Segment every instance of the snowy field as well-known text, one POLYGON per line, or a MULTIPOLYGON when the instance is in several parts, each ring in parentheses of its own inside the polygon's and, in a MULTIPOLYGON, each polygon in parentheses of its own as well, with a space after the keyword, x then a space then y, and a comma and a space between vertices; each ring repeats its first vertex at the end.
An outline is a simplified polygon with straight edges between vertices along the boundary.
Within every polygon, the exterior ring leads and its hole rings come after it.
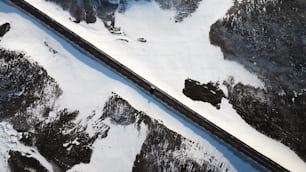
MULTIPOLYGON (((52 3, 41 0, 26 0, 56 20, 112 56, 120 62, 165 91, 209 120, 238 138, 263 154, 285 167, 293 171, 306 171, 306 164, 296 154, 287 147, 280 143, 261 134, 244 122, 227 101, 223 99, 220 110, 219 110, 207 103, 193 101, 183 95, 182 90, 184 86, 184 79, 189 78, 197 80, 203 83, 210 81, 221 81, 225 80, 230 76, 234 76, 235 80, 242 83, 260 87, 264 87, 263 83, 253 74, 249 72, 240 65, 234 62, 224 60, 222 53, 218 47, 212 46, 209 42, 209 35, 210 25, 223 16, 232 4, 232 0, 206 0, 201 2, 197 11, 180 23, 175 23, 173 20, 175 12, 170 10, 162 10, 155 2, 147 2, 141 1, 130 4, 127 11, 123 13, 116 13, 116 26, 120 27, 125 34, 123 35, 111 35, 99 19, 95 24, 89 25, 83 22, 77 24, 69 20, 70 17, 68 12, 64 11, 58 6, 52 3), (145 38, 148 43, 141 43, 136 40, 141 37, 145 38), (125 39, 130 42, 121 41, 118 39, 125 39)), ((130 96, 128 100, 136 105, 140 104, 139 99, 130 96)), ((155 108, 151 105, 143 110, 149 112, 155 108)), ((124 91, 120 88, 115 88, 122 96, 124 91)), ((78 104, 86 105, 85 101, 79 100, 78 104)), ((87 90, 87 82, 82 86, 87 90)), ((89 76, 85 72, 83 77, 89 76)), ((172 126, 178 129, 178 126, 172 126)), ((224 87, 222 91, 226 91, 224 87)))
MULTIPOLYGON (((48 74, 56 80, 63 92, 56 104, 55 111, 65 108, 80 111, 79 119, 85 119, 95 110, 101 109, 113 91, 125 99, 135 108, 143 111, 155 119, 161 120, 165 126, 187 138, 196 142, 202 143, 211 154, 222 155, 239 171, 255 171, 260 170, 257 165, 250 161, 222 143, 215 138, 171 111, 137 88, 131 83, 127 81, 104 66, 82 53, 65 40, 46 28, 34 19, 1 1, 0 2, 0 23, 10 22, 11 30, 1 39, 0 46, 10 50, 22 51, 26 53, 30 61, 36 61, 40 65, 47 70, 48 74)), ((111 131, 110 135, 118 135, 121 137, 109 137, 105 139, 106 141, 97 140, 94 144, 94 149, 90 165, 77 165, 71 171, 89 171, 99 171, 99 169, 107 169, 110 171, 131 171, 134 159, 136 155, 140 150, 141 143, 144 139, 144 133, 136 133, 128 127, 124 128, 119 127, 111 131), (109 163, 110 160, 124 164, 124 166, 119 166, 109 163)), ((18 142, 18 133, 14 131, 11 125, 2 121, 0 124, 0 161, 1 169, 6 169, 7 151, 11 149, 30 153, 30 156, 35 157, 51 171, 51 165, 33 148, 26 147, 18 142)), ((295 163, 296 167, 303 167, 298 159, 295 163)), ((107 38, 111 38, 107 31, 102 29, 107 38)), ((102 26, 101 22, 92 27, 102 26)), ((58 10, 55 6, 51 6, 55 11, 58 10)), ((64 19, 67 14, 62 12, 64 19)), ((87 25, 80 25, 85 29, 87 25)), ((287 156, 293 156, 289 152, 287 156)), ((230 121, 233 117, 228 117, 230 121)), ((80 26, 75 25, 76 29, 80 26)))

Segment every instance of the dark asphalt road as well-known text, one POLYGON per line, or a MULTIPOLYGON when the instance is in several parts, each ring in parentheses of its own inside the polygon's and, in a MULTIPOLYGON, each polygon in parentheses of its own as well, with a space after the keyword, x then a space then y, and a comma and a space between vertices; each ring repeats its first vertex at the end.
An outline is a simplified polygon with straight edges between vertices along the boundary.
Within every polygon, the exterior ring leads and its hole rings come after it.
POLYGON ((57 32, 75 45, 82 49, 93 57, 102 62, 106 65, 126 78, 135 84, 143 90, 156 98, 165 105, 170 108, 182 115, 189 120, 198 125, 233 147, 237 150, 243 153, 258 163, 264 166, 269 170, 279 172, 288 170, 278 164, 267 157, 258 152, 227 132, 222 129, 195 112, 154 85, 108 55, 93 45, 76 34, 54 20, 26 2, 22 0, 9 0, 14 4, 21 9, 27 13, 31 15, 46 25, 53 30, 57 32), (152 92, 152 86, 155 88, 152 92))

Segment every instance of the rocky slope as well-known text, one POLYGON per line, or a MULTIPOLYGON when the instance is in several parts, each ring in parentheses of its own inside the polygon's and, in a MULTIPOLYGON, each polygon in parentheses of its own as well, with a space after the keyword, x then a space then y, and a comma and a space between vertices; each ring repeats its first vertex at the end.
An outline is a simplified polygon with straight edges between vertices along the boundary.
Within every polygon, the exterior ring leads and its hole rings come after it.
MULTIPOLYGON (((265 89, 257 88, 239 83, 235 83, 234 78, 230 78, 225 83, 228 89, 228 99, 233 106, 245 121, 261 132, 275 139, 279 140, 293 150, 306 162, 306 130, 305 126, 306 118, 306 54, 306 2, 302 0, 294 0, 290 1, 282 0, 262 0, 256 1, 242 0, 241 2, 235 1, 234 5, 228 12, 227 16, 221 19, 211 26, 210 36, 211 42, 215 45, 220 46, 224 54, 225 59, 237 61, 243 65, 250 71, 256 73, 259 78, 265 83, 265 89)), ((199 94, 203 94, 199 92, 195 90, 199 94)))
MULTIPOLYGON (((20 141, 26 145, 37 147, 40 153, 46 157, 47 159, 63 169, 68 169, 73 165, 82 162, 89 162, 92 149, 88 148, 94 141, 96 137, 91 138, 80 128, 72 121, 76 116, 78 112, 70 112, 66 110, 59 111, 53 119, 50 116, 53 110, 54 104, 56 100, 60 95, 61 91, 54 79, 49 76, 46 71, 35 63, 26 59, 25 54, 9 51, 2 48, 0 50, 1 63, 0 72, 1 79, 0 94, 0 120, 8 122, 13 125, 13 128, 19 132, 21 136, 20 141), (78 145, 71 147, 69 151, 62 146, 65 143, 76 139, 81 138, 78 145), (64 133, 62 132, 75 128, 79 129, 64 133)), ((17 153, 11 152, 11 158, 8 162, 14 162, 14 159, 23 158, 17 153)), ((8 163, 14 166, 16 163, 8 163)))
POLYGON ((40 162, 34 158, 30 157, 30 154, 24 154, 18 151, 10 151, 9 153, 10 157, 8 161, 9 166, 11 167, 10 170, 12 172, 22 172, 20 171, 29 172, 35 171, 40 172, 48 172, 48 170, 40 164, 40 162))
POLYGON ((154 172, 159 171, 229 171, 233 170, 229 164, 220 160, 220 154, 212 155, 211 152, 206 152, 209 148, 209 146, 194 142, 194 141, 187 139, 171 130, 156 120, 152 119, 142 112, 136 110, 132 107, 123 99, 117 95, 113 95, 105 105, 101 119, 108 117, 110 117, 112 122, 121 125, 134 125, 138 130, 142 130, 144 126, 148 128, 146 138, 142 146, 141 151, 136 157, 134 164, 133 171, 150 171, 154 172), (194 152, 202 152, 199 157, 194 157, 194 152), (146 124, 143 126, 140 125, 141 123, 146 124))
MULTIPOLYGON (((115 11, 123 12, 131 5, 134 3, 137 3, 137 1, 131 0, 68 0, 64 1, 58 0, 45 0, 47 1, 51 1, 56 3, 63 7, 63 9, 68 10, 73 18, 75 22, 84 21, 88 23, 92 23, 96 22, 97 18, 101 19, 104 23, 107 28, 113 33, 120 33, 120 26, 115 26, 115 11)), ((161 8, 166 9, 175 9, 177 14, 176 13, 175 22, 180 22, 186 17, 190 16, 197 8, 198 4, 201 0, 153 0, 159 4, 161 8)), ((151 1, 147 0, 145 1, 151 1)))
MULTIPOLYGON (((24 53, 16 52, 0 48, 0 129, 3 129, 3 122, 10 124, 17 133, 15 144, 20 143, 31 151, 25 151, 22 149, 9 148, 7 153, 0 152, 0 159, 7 154, 7 163, 11 171, 48 171, 48 169, 42 161, 35 156, 36 152, 50 163, 54 171, 66 171, 72 168, 77 164, 83 163, 89 164, 94 150, 93 145, 98 140, 107 140, 112 130, 119 126, 131 126, 140 133, 145 132, 146 136, 139 153, 136 157, 131 157, 134 161, 133 171, 177 171, 235 171, 234 167, 213 147, 206 142, 202 141, 192 141, 169 129, 159 121, 153 119, 144 113, 135 109, 125 100, 115 93, 111 94, 110 98, 105 103, 103 108, 93 112, 85 119, 76 119, 79 114, 78 110, 68 109, 58 109, 53 106, 62 93, 60 87, 54 79, 48 75, 47 71, 36 63, 31 61, 24 53)), ((129 141, 129 133, 126 133, 126 137, 121 139, 129 141)), ((2 29, 1 35, 3 35, 10 29, 2 29)), ((10 25, 6 24, 0 27, 0 28, 7 27, 10 25)), ((4 140, 2 146, 6 146, 4 140)), ((4 130, 9 130, 6 126, 4 130)), ((107 152, 111 154, 116 152, 107 152)))
POLYGON ((10 24, 9 23, 5 23, 1 25, 0 28, 0 37, 3 37, 10 29, 10 24))
MULTIPOLYGON (((234 60, 245 66, 249 71, 254 72, 265 84, 266 89, 256 88, 239 83, 235 83, 235 79, 246 83, 253 83, 260 85, 258 80, 246 79, 245 70, 241 70, 241 80, 235 68, 232 73, 226 65, 218 68, 219 63, 211 65, 206 59, 219 59, 219 56, 204 57, 203 53, 209 55, 210 49, 203 43, 203 52, 191 61, 199 62, 201 57, 205 58, 199 65, 205 63, 214 70, 204 73, 205 69, 201 72, 196 71, 207 81, 211 80, 216 82, 214 73, 226 73, 219 82, 226 80, 225 76, 231 73, 237 78, 229 78, 225 83, 229 90, 224 95, 229 99, 233 106, 242 117, 257 130, 281 141, 293 149, 301 156, 305 155, 304 151, 305 139, 303 124, 305 120, 305 89, 301 86, 305 85, 304 44, 305 13, 304 2, 295 0, 290 2, 274 0, 259 0, 255 1, 245 0, 240 0, 235 3, 226 16, 215 23, 211 28, 210 37, 213 44, 220 46, 227 60, 234 60), (210 79, 207 75, 211 74, 210 79)), ((179 24, 173 24, 173 35, 178 41, 174 40, 169 44, 157 47, 158 55, 149 59, 153 62, 161 61, 158 66, 167 66, 162 69, 171 71, 171 73, 162 75, 166 78, 179 76, 180 70, 171 67, 176 65, 185 70, 190 67, 188 61, 179 61, 180 56, 192 59, 189 55, 195 53, 193 47, 199 46, 202 42, 196 45, 198 32, 193 32, 184 36, 180 34, 176 35, 176 26, 180 32, 188 31, 197 27, 200 33, 207 34, 201 26, 201 15, 195 15, 196 20, 190 28, 180 29, 179 24), (176 58, 163 58, 171 62, 166 63, 158 58, 160 54, 171 52, 182 52, 178 54, 170 54, 176 58), (191 45, 181 48, 171 49, 171 45, 181 47, 174 43, 181 40, 186 41, 183 45, 191 45), (187 39, 189 35, 196 39, 187 39)), ((187 88, 183 89, 185 94, 195 100, 208 101, 218 108, 224 93, 216 94, 219 89, 214 83, 202 83, 189 80, 185 86, 197 90, 192 92, 187 88)), ((285 149, 281 144, 277 143, 268 149, 266 143, 257 138, 255 142, 244 132, 240 132, 243 127, 248 125, 242 122, 237 125, 231 125, 231 119, 219 117, 224 126, 232 128, 239 132, 235 135, 245 140, 248 144, 259 147, 259 151, 266 150, 268 156, 277 161, 282 162, 277 145, 285 149), (228 123, 221 119, 228 119, 228 123)), ((140 13, 133 14, 130 18, 127 12, 123 22, 134 26, 133 17, 141 15, 146 10, 140 10, 140 13)), ((130 27, 124 31, 130 36, 133 31, 144 33, 141 27, 130 27)), ((157 36, 165 27, 157 22, 156 30, 157 36)), ((220 1, 202 1, 201 9, 210 2, 214 2, 216 7, 220 1)), ((135 49, 152 54, 149 47, 146 52, 139 46, 132 45, 135 49)), ((111 16, 109 21, 105 20, 106 24, 115 25, 111 16)), ((119 1, 108 1, 111 4, 121 4, 119 1)), ((130 55, 127 61, 133 61, 134 55, 130 55)), ((172 85, 180 85, 184 78, 172 85)), ((257 135, 255 131, 250 129, 255 134, 250 136, 254 139, 257 135)), ((226 102, 224 110, 231 107, 226 102)), ((191 73, 194 78, 203 78, 191 73)), ((199 12, 209 11, 206 7, 199 12)), ((263 137, 268 143, 272 140, 263 137)), ((218 111, 213 109, 212 115, 218 111)), ((293 164, 291 163, 283 162, 280 164, 293 164)), ((118 51, 123 49, 120 44, 118 51)), ((122 10, 118 5, 117 10, 122 10)), ((203 15, 203 21, 207 17, 203 15)), ((148 57, 145 53, 142 57, 148 57)), ((64 8, 69 10, 70 6, 64 8)), ((226 62, 221 60, 220 64, 226 62)), ((144 20, 149 21, 149 17, 144 20)), ((147 26, 145 30, 150 30, 147 26)), ((134 44, 131 42, 127 46, 134 44)), ((201 108, 206 109, 205 105, 201 108)))

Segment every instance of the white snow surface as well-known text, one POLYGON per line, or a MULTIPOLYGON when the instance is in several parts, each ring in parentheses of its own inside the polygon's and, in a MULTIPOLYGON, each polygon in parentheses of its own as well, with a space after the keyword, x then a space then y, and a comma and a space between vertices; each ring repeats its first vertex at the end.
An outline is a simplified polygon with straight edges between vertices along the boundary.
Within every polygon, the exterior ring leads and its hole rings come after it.
MULTIPOLYGON (((87 24, 83 22, 77 24, 69 20, 70 16, 68 12, 64 11, 58 6, 52 3, 41 0, 25 0, 41 10, 54 19, 90 42, 113 57, 117 60, 154 84, 223 129, 235 136, 261 153, 277 162, 291 171, 306 171, 306 164, 295 153, 278 141, 272 139, 260 133, 248 125, 236 112, 232 107, 227 100, 223 100, 221 106, 221 110, 216 110, 216 108, 207 103, 193 101, 183 95, 182 90, 184 86, 184 79, 191 78, 201 82, 216 81, 221 81, 225 80, 230 76, 234 76, 235 80, 242 83, 260 87, 264 87, 263 83, 253 74, 249 72, 239 64, 231 61, 224 60, 223 55, 219 48, 211 45, 209 41, 209 32, 211 24, 223 17, 232 4, 232 0, 203 0, 200 4, 198 10, 179 24, 174 22, 175 11, 167 10, 163 10, 154 2, 147 2, 141 1, 130 3, 128 10, 123 13, 116 13, 116 26, 120 26, 125 35, 113 35, 109 33, 100 20, 93 24, 87 24), (141 37, 145 38, 148 43, 141 43, 136 40, 141 37), (128 39, 128 43, 117 39, 128 39)), ((144 103, 135 96, 124 96, 130 102, 138 108, 142 109, 147 112, 155 111, 157 108, 149 104, 146 109, 140 107, 144 103)), ((63 96, 62 103, 73 101, 79 106, 87 106, 87 101, 93 101, 89 95, 80 100, 75 97, 67 97, 63 96)), ((83 83, 83 90, 88 90, 94 81, 89 80, 94 77, 88 77, 89 73, 83 72, 80 77, 90 81, 83 83)), ((127 95, 125 89, 113 87, 121 95, 127 95)), ((51 71, 52 76, 65 72, 60 69, 51 71)), ((47 60, 41 60, 41 64, 44 64, 52 68, 52 64, 46 63, 47 60)), ((103 98, 102 94, 95 94, 98 100, 103 98)), ((76 65, 75 62, 69 60, 68 66, 76 65)), ((63 87, 71 88, 75 83, 71 82, 72 85, 67 84, 63 87)), ((179 130, 180 126, 172 125, 175 131, 179 130)), ((78 94, 76 90, 72 89, 69 91, 78 94)), ((167 120, 162 119, 167 123, 167 120)))
POLYGON ((95 149, 100 151, 94 151, 91 158, 91 162, 88 164, 80 164, 75 166, 68 171, 73 172, 77 171, 80 172, 86 171, 95 172, 100 172, 102 169, 97 167, 102 167, 103 171, 112 172, 118 171, 116 172, 132 171, 132 167, 133 167, 136 156, 141 150, 142 145, 147 135, 147 128, 142 122, 141 127, 142 129, 138 131, 134 125, 123 126, 121 125, 113 125, 110 120, 110 117, 103 121, 103 123, 111 127, 108 133, 107 138, 100 141, 96 141, 93 145, 95 149), (128 135, 128 140, 126 136, 126 135, 128 135))
MULTIPOLYGON (((76 24, 70 21, 68 13, 52 3, 41 0, 26 0, 33 5, 42 10, 47 14, 106 52, 142 76, 205 117, 260 152, 292 171, 305 171, 306 165, 296 154, 282 144, 259 133, 244 122, 226 100, 222 101, 221 110, 217 110, 209 104, 191 101, 182 94, 184 80, 188 77, 204 82, 221 80, 225 80, 230 75, 234 76, 236 80, 248 84, 263 87, 262 82, 258 80, 256 76, 248 72, 239 64, 224 60, 220 49, 209 44, 208 34, 210 25, 223 15, 233 2, 229 0, 206 0, 201 3, 198 10, 189 18, 185 19, 182 23, 174 23, 173 19, 175 12, 161 10, 155 2, 142 2, 133 4, 127 12, 116 14, 117 25, 121 26, 126 36, 111 35, 99 19, 97 23, 88 25, 84 23, 76 24), (136 41, 140 36, 148 40, 146 44, 136 41), (129 43, 116 40, 119 38, 129 39, 129 43)), ((1 41, 1 45, 10 49, 24 51, 47 70, 50 76, 54 77, 64 91, 56 105, 58 109, 65 107, 80 110, 80 118, 84 118, 92 113, 92 109, 101 108, 113 90, 127 100, 137 109, 142 110, 155 119, 161 119, 167 127, 192 140, 204 140, 195 132, 157 104, 152 100, 143 95, 129 83, 120 81, 116 75, 106 70, 103 66, 81 54, 72 46, 58 42, 32 23, 18 14, 14 13, 6 13, 6 5, 0 2, 0 23, 9 21, 12 26, 11 31, 7 33, 1 41), (45 40, 51 47, 60 53, 50 56, 49 48, 44 45, 45 40)), ((136 154, 139 149, 135 148, 131 154, 136 154)), ((99 155, 93 155, 92 161, 95 162, 95 158, 99 155)), ((95 146, 99 147, 103 143, 96 143, 95 146)))
MULTIPOLYGON (((43 26, 32 18, 0 1, 0 23, 10 22, 11 27, 10 31, 1 39, 0 46, 10 50, 22 51, 26 53, 27 57, 30 61, 38 62, 58 84, 63 91, 63 93, 55 103, 54 111, 49 116, 50 120, 55 117, 55 112, 64 108, 72 110, 79 110, 80 114, 77 120, 81 120, 86 121, 87 117, 102 109, 112 92, 115 92, 126 100, 138 110, 142 110, 153 118, 162 121, 164 125, 173 130, 184 137, 202 145, 207 151, 202 153, 208 153, 212 156, 217 157, 222 157, 222 152, 227 156, 219 160, 227 163, 227 159, 234 162, 229 162, 229 166, 234 165, 231 170, 235 171, 235 168, 248 169, 253 169, 252 165, 246 163, 228 148, 214 138, 205 133, 200 129, 191 124, 163 106, 154 99, 141 91, 132 84, 101 64, 82 53, 65 40, 43 26), (53 49, 58 53, 53 53, 53 49)), ((104 168, 107 171, 131 171, 136 156, 140 151, 141 147, 146 135, 146 129, 139 132, 130 126, 115 126, 106 120, 106 124, 111 127, 107 138, 97 140, 93 146, 93 153, 90 164, 79 164, 69 171, 99 171, 104 168)), ((50 163, 45 160, 35 149, 25 146, 18 142, 18 134, 9 123, 0 123, 0 165, 1 171, 9 171, 7 167, 8 151, 13 149, 28 153, 39 160, 49 171, 53 171, 50 163)), ((206 156, 198 152, 196 153, 190 152, 194 158, 206 156)), ((89 134, 93 135, 95 130, 88 127, 89 134)), ((77 140, 70 143, 64 143, 63 146, 71 144, 78 144, 77 140)), ((99 115, 94 115, 95 120, 99 115)))

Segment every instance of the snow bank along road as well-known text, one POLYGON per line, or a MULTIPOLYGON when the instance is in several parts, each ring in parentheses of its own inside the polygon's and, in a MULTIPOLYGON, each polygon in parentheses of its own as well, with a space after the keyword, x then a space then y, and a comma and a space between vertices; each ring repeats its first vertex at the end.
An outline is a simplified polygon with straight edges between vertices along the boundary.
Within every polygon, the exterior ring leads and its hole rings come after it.
POLYGON ((272 171, 289 171, 272 160, 261 154, 238 139, 217 126, 189 108, 166 93, 137 74, 102 51, 93 45, 65 27, 43 13, 34 7, 22 0, 11 0, 9 1, 15 4, 15 5, 36 18, 63 36, 77 46, 96 59, 102 62, 108 66, 113 70, 119 73, 126 78, 138 86, 146 92, 152 94, 152 96, 159 100, 168 107, 178 112, 191 121, 205 129, 225 142, 251 158, 258 163, 264 166, 268 169, 272 171))

